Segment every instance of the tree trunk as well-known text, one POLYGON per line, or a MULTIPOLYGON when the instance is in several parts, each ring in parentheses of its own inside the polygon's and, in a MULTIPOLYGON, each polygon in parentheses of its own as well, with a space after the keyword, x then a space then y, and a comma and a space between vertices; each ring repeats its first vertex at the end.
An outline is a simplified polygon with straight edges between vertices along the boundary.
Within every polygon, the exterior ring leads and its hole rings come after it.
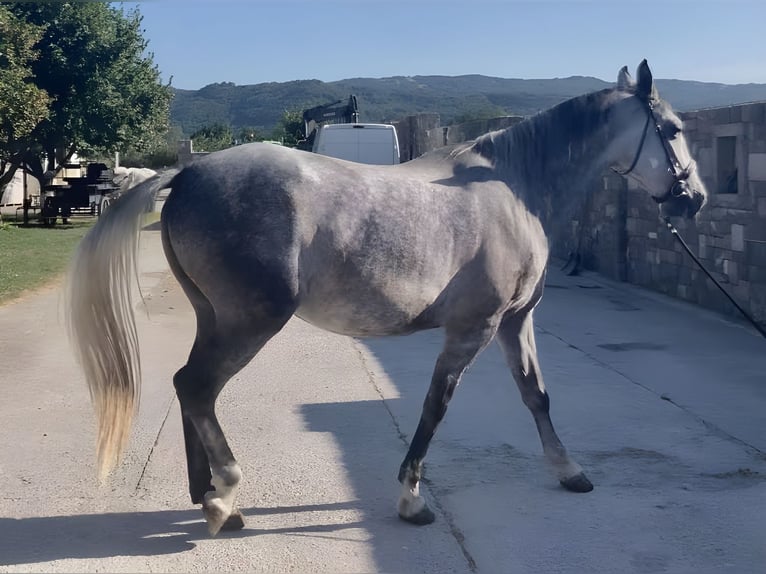
POLYGON ((8 170, 5 172, 0 174, 0 190, 6 185, 11 182, 17 170, 21 165, 17 163, 10 163, 8 170))

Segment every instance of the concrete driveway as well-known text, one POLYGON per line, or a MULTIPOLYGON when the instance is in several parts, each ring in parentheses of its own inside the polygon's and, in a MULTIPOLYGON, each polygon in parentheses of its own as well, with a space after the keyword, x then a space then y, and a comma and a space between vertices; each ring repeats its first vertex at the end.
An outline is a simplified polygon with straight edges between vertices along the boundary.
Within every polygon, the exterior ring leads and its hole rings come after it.
POLYGON ((138 314, 144 369, 143 400, 126 460, 106 485, 99 488, 94 477, 94 423, 86 389, 64 337, 60 290, 54 287, 0 308, 0 485, 0 571, 179 572, 225 571, 311 572, 704 573, 763 573, 766 559, 766 341, 739 324, 691 306, 592 275, 571 279, 552 269, 537 320, 538 344, 558 433, 597 487, 589 494, 566 493, 546 469, 534 426, 494 344, 468 372, 432 445, 427 462, 426 493, 438 515, 436 524, 415 528, 396 519, 397 470, 415 426, 441 340, 439 331, 404 338, 358 341, 320 331, 294 319, 228 386, 219 401, 219 417, 245 473, 239 500, 247 520, 246 530, 209 539, 198 508, 188 502, 180 417, 170 378, 185 359, 195 330, 192 310, 167 272, 157 232, 144 232, 141 249, 141 280, 145 297, 138 314))

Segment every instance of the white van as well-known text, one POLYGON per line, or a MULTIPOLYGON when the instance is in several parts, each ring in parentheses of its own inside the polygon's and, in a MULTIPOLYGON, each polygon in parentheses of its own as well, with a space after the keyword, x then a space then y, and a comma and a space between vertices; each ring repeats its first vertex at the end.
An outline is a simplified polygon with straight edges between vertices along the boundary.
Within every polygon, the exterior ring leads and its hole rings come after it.
POLYGON ((394 126, 386 124, 344 123, 346 124, 331 124, 322 126, 318 129, 312 150, 315 153, 366 164, 391 165, 400 163, 398 137, 394 126))

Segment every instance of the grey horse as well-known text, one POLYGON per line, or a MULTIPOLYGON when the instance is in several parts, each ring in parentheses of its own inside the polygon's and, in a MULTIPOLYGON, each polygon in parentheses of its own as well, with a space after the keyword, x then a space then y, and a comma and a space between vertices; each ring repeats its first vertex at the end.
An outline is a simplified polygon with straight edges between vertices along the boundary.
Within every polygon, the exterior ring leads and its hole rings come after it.
POLYGON ((402 487, 397 514, 406 521, 424 525, 435 519, 419 491, 424 456, 465 369, 494 338, 500 343, 520 392, 536 423, 545 455, 565 489, 588 492, 593 486, 559 440, 549 417, 549 402, 537 358, 532 313, 541 298, 549 252, 546 233, 571 212, 586 182, 610 167, 636 181, 659 203, 662 214, 693 217, 707 198, 684 139, 682 122, 658 95, 647 63, 641 62, 635 81, 624 67, 615 87, 574 98, 505 130, 489 133, 468 144, 439 150, 399 166, 362 165, 268 144, 243 145, 210 155, 180 170, 142 183, 120 198, 83 240, 72 262, 68 309, 70 329, 98 416, 98 460, 103 477, 114 466, 125 446, 140 387, 140 366, 131 292, 141 214, 151 206, 158 189, 172 188, 161 217, 163 247, 171 269, 193 306, 197 320, 196 337, 187 362, 173 377, 182 413, 191 501, 202 506, 211 534, 244 526, 235 498, 242 474, 215 415, 215 400, 222 389, 294 315, 325 330, 357 337, 397 335, 443 327, 445 335, 418 425, 398 475, 402 487))

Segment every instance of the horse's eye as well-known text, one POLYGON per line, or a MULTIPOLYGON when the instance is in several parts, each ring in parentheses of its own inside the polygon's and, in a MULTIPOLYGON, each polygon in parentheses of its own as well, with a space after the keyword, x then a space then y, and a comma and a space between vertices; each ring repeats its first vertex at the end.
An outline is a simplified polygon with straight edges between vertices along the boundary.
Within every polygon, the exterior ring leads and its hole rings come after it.
POLYGON ((674 139, 682 130, 680 126, 673 124, 669 124, 663 129, 665 136, 669 139, 674 139))

